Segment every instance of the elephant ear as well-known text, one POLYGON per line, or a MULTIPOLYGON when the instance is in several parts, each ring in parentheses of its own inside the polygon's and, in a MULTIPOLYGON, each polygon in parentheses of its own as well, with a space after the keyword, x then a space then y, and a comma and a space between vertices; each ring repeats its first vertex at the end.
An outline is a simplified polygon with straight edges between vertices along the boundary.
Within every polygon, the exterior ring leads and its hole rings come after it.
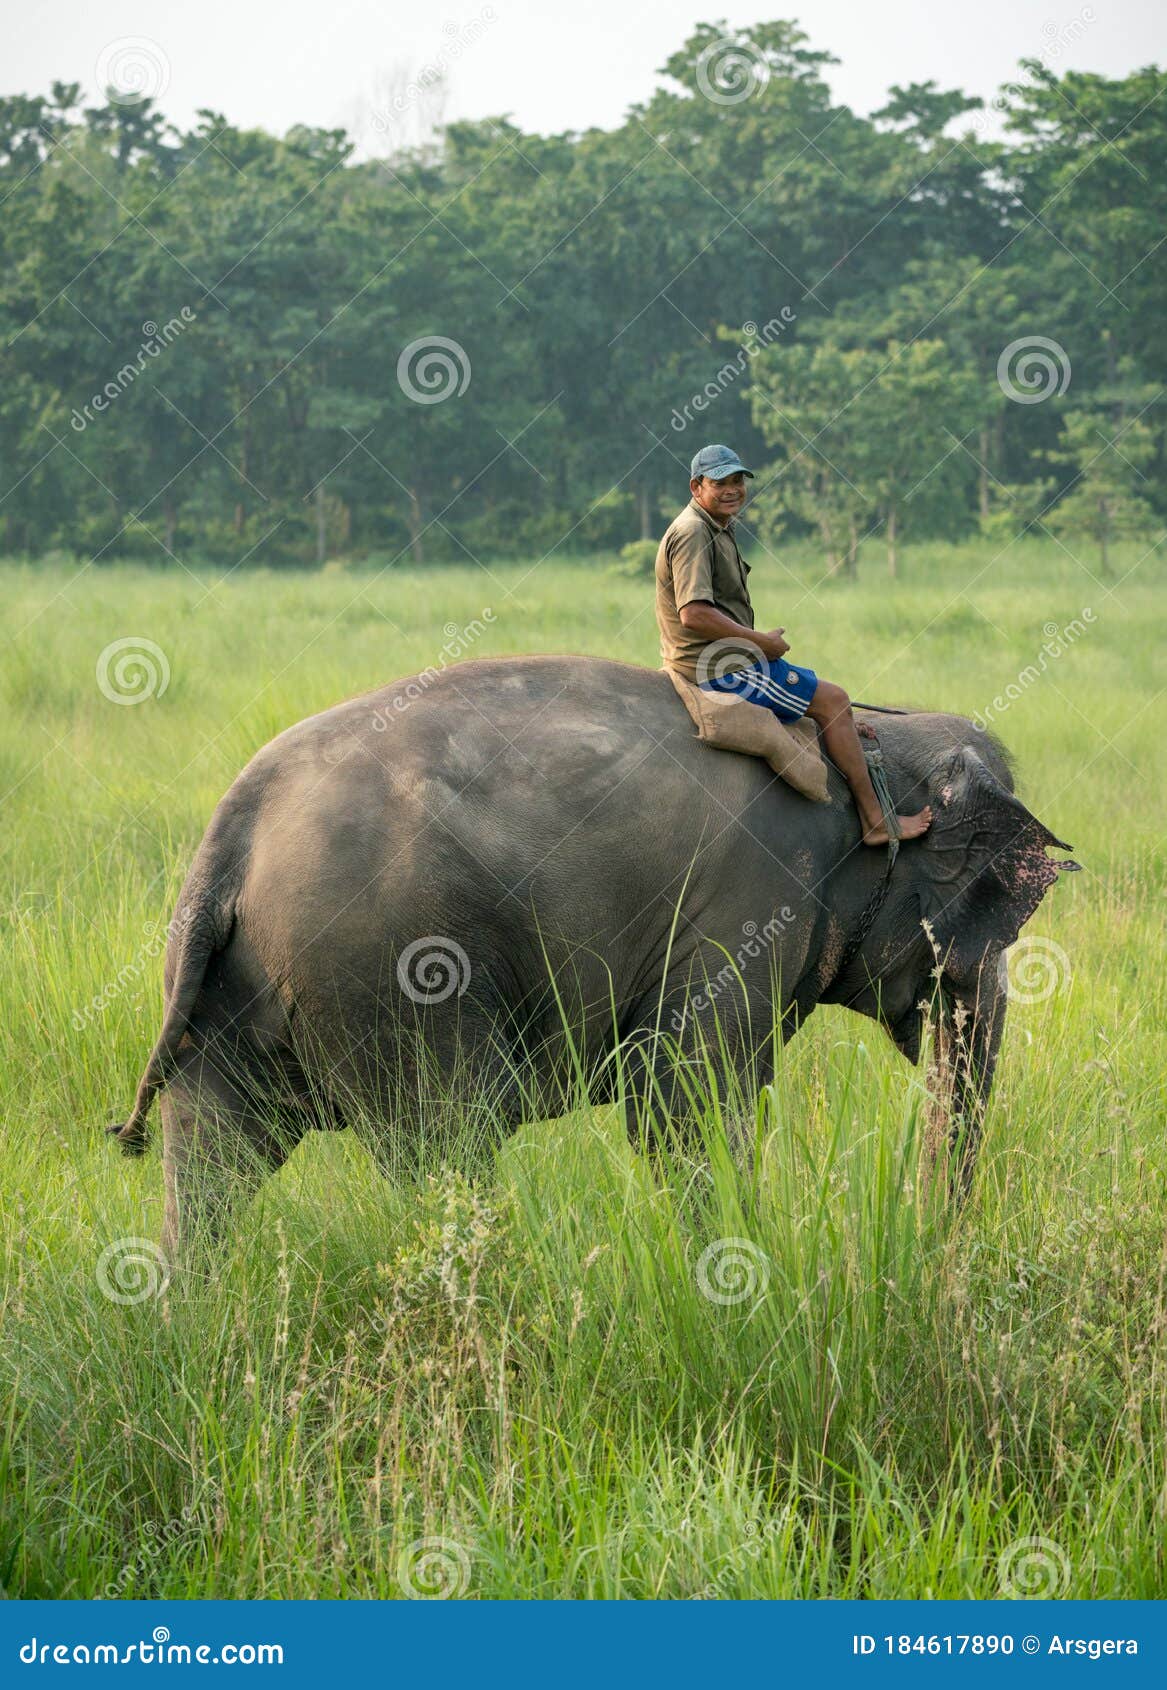
POLYGON ((1050 832, 992 772, 973 748, 964 745, 934 767, 927 781, 934 814, 932 826, 922 840, 920 904, 945 963, 945 974, 955 983, 973 984, 986 957, 1012 944, 1062 870, 1079 870, 1078 862, 1050 860, 1046 848, 1073 849, 1050 832))

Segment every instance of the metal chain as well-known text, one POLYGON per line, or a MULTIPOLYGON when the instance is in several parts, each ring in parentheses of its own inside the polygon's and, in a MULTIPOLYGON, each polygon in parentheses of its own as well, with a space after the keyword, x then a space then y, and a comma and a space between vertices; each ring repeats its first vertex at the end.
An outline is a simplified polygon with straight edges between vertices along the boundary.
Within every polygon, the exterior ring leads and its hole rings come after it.
POLYGON ((878 797, 889 835, 887 860, 884 872, 874 888, 861 914, 856 928, 844 948, 834 979, 839 979, 854 959, 873 925, 886 897, 900 842, 899 827, 895 806, 878 741, 873 738, 862 743, 872 783, 878 797))

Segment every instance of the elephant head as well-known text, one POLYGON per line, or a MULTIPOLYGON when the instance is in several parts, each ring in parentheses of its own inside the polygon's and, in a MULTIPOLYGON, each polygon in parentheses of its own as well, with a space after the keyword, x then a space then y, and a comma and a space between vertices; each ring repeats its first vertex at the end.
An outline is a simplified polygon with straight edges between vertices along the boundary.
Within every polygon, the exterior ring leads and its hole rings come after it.
POLYGON ((935 820, 913 856, 916 871, 910 904, 921 934, 911 946, 911 1005, 900 1000, 900 1015, 887 1026, 899 1048, 913 1061, 919 1060, 923 1019, 920 1003, 930 1003, 938 1012, 938 1029, 950 1054, 952 1090, 950 1129, 960 1183, 967 1190, 1004 1024, 1007 989, 1003 956, 1061 871, 1078 870, 1077 862, 1049 859, 1046 848, 1072 849, 1036 819, 1009 787, 1007 767, 999 748, 990 740, 982 753, 965 743, 934 763, 925 779, 935 820))

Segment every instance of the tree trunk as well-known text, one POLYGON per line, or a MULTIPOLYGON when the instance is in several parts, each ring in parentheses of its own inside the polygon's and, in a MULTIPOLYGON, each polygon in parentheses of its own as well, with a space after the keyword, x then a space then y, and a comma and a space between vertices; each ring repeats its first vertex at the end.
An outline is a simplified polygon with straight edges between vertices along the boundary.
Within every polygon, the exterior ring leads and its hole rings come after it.
POLYGON ((643 482, 638 487, 638 496, 640 539, 644 540, 653 539, 652 522, 652 500, 651 491, 647 483, 643 482))
POLYGON ((853 579, 857 578, 857 568, 860 542, 856 520, 853 515, 849 520, 849 541, 845 567, 845 572, 848 578, 853 579))
POLYGON ((982 522, 986 522, 990 514, 989 468, 990 431, 987 420, 981 427, 979 435, 979 452, 978 491, 979 513, 982 522))
POLYGON ((316 485, 316 562, 321 565, 328 555, 328 512, 324 502, 324 482, 319 480, 316 485))
POLYGON ((176 539, 176 510, 173 499, 168 495, 163 500, 165 547, 168 552, 173 553, 176 539))
POLYGON ((829 521, 824 517, 820 517, 820 532, 826 558, 828 576, 833 577, 837 576, 840 571, 842 560, 835 546, 833 533, 829 521))
POLYGON ((1003 405, 998 411, 995 421, 994 434, 994 460, 997 466, 997 474, 1003 478, 1004 453, 1004 439, 1006 419, 1006 409, 1003 405))
MULTIPOLYGON (((241 475, 246 479, 249 473, 251 417, 248 413, 244 424, 240 452, 241 461, 240 466, 241 475)), ((235 504, 234 517, 234 528, 237 535, 241 534, 243 529, 245 512, 242 497, 235 504)))
POLYGON ((424 561, 422 508, 418 493, 412 486, 409 490, 409 520, 411 556, 414 563, 423 565, 424 561))
POLYGON ((1106 501, 1102 500, 1099 504, 1100 523, 1099 528, 1100 554, 1100 573, 1105 577, 1110 575, 1109 560, 1109 542, 1111 527, 1110 512, 1106 501))
POLYGON ((894 579, 897 574, 897 510, 893 503, 888 510, 886 526, 888 569, 889 576, 894 579))
MULTIPOLYGON (((1106 382, 1113 392, 1117 387, 1118 379, 1117 356, 1115 338, 1112 330, 1105 330, 1103 336, 1106 355, 1106 382)), ((1121 419, 1125 407, 1122 394, 1117 394, 1115 400, 1117 417, 1121 419)))

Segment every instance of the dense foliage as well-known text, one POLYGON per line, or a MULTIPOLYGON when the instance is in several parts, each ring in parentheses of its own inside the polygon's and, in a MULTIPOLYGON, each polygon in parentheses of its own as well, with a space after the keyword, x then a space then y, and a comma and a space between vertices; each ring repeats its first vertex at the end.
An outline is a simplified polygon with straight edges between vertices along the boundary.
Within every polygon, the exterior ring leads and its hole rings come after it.
POLYGON ((879 535, 893 564, 900 539, 1071 529, 1105 562, 1114 539, 1158 535, 1167 506, 1162 484, 1167 107, 1153 66, 1119 80, 1060 70, 1058 42, 1023 63, 990 125, 979 101, 926 84, 897 89, 870 119, 832 102, 822 54, 788 21, 732 37, 706 24, 662 67, 667 82, 613 131, 529 136, 506 119, 447 124, 432 141, 370 160, 342 131, 295 129, 281 139, 204 111, 189 132, 172 129, 149 100, 115 96, 84 110, 78 85, 0 100, 0 332, 0 547, 9 552, 254 559, 488 557, 615 546, 654 532, 684 494, 689 456, 705 439, 731 439, 769 469, 759 538, 814 535, 832 568, 852 569, 865 536, 879 535))

